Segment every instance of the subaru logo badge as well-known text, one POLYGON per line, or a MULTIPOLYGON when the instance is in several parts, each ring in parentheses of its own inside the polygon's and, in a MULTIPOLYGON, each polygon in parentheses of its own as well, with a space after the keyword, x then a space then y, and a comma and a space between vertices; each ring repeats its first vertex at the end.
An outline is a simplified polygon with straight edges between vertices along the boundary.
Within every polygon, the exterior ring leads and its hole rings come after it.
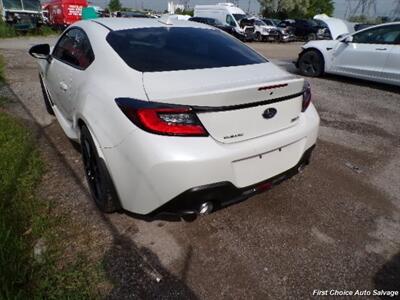
POLYGON ((265 110, 262 115, 263 117, 263 118, 267 119, 271 119, 272 118, 276 115, 277 111, 275 108, 269 108, 265 110))

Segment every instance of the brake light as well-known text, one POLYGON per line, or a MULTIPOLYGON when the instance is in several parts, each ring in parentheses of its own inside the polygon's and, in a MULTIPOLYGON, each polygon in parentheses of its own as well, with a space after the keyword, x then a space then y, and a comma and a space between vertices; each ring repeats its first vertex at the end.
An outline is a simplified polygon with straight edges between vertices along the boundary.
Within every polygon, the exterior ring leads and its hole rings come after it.
POLYGON ((155 134, 177 136, 208 136, 207 132, 196 115, 190 107, 184 107, 180 106, 174 107, 169 106, 167 107, 153 106, 146 101, 144 107, 140 107, 137 103, 145 101, 139 101, 124 99, 117 99, 116 102, 125 115, 136 125, 144 130, 155 134))
POLYGON ((308 81, 306 81, 304 82, 303 91, 302 110, 304 113, 309 106, 311 102, 312 95, 311 91, 311 87, 308 81))

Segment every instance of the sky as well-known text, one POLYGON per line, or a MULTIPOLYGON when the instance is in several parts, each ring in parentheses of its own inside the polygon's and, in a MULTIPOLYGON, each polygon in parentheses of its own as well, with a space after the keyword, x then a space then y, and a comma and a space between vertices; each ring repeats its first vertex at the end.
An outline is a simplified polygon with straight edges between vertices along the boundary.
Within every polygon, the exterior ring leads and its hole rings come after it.
MULTIPOLYGON (((144 8, 159 11, 163 11, 167 8, 167 4, 170 0, 120 0, 123 6, 138 9, 144 8)), ((376 0, 376 16, 391 16, 395 5, 399 0, 376 0)), ((350 2, 350 7, 355 8, 359 0, 334 0, 335 4, 335 9, 334 16, 342 18, 345 16, 348 5, 346 4, 350 2)), ((239 5, 244 11, 248 11, 253 14, 258 14, 260 7, 257 0, 238 0, 239 5)), ((190 7, 193 7, 197 4, 215 4, 219 2, 224 2, 224 0, 186 0, 188 2, 190 7)), ((91 0, 92 3, 99 6, 104 7, 108 4, 109 0, 91 0)), ((183 3, 185 0, 172 0, 177 3, 183 3)), ((374 10, 373 8, 369 14, 374 15, 374 10)))

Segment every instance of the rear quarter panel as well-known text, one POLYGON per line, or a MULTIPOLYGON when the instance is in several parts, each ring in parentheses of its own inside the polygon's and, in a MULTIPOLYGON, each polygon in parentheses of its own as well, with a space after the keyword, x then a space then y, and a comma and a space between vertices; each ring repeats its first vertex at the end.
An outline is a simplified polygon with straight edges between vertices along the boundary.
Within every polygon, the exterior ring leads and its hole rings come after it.
POLYGON ((81 26, 87 34, 91 43, 95 57, 95 59, 91 66, 86 70, 86 83, 80 86, 74 117, 74 127, 79 130, 79 120, 84 121, 102 148, 116 147, 132 130, 136 128, 126 117, 115 103, 115 99, 119 97, 125 97, 145 100, 147 99, 143 89, 141 73, 134 70, 127 66, 106 41, 105 38, 109 31, 105 28, 97 24, 90 24, 86 23, 81 26))

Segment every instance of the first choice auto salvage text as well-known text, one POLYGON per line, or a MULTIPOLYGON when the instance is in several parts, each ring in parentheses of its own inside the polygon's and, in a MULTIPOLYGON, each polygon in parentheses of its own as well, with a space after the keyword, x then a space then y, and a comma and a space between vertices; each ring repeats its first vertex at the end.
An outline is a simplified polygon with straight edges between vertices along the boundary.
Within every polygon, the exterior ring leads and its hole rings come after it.
POLYGON ((328 290, 324 290, 314 289, 312 293, 313 296, 372 296, 380 296, 395 297, 400 295, 400 292, 397 290, 391 291, 381 290, 377 290, 375 289, 371 291, 372 290, 334 290, 336 289, 328 290))

